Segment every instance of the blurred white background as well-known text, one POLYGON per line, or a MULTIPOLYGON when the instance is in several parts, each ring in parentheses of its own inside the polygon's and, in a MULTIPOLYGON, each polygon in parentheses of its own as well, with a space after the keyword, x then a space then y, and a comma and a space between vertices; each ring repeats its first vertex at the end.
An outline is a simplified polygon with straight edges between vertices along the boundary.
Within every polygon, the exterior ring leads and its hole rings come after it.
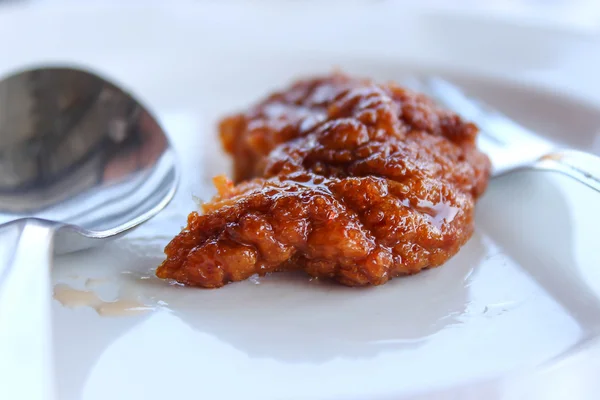
MULTIPOLYGON (((393 8, 400 7, 416 7, 463 13, 521 20, 525 23, 546 24, 558 25, 567 29, 571 29, 593 33, 600 33, 600 0, 454 0, 450 1, 446 0, 281 0, 279 1, 310 2, 339 2, 341 7, 345 3, 354 2, 373 3, 381 6, 393 8)), ((81 3, 81 0, 0 0, 0 4, 12 4, 27 3, 31 5, 49 5, 73 1, 81 3)), ((210 1, 227 2, 264 2, 265 0, 162 0, 157 2, 169 2, 175 6, 179 3, 210 1)), ((122 0, 97 0, 105 3, 111 1, 118 5, 122 0)), ((136 0, 146 6, 153 0, 136 0)), ((130 0, 128 4, 134 2, 130 0)))

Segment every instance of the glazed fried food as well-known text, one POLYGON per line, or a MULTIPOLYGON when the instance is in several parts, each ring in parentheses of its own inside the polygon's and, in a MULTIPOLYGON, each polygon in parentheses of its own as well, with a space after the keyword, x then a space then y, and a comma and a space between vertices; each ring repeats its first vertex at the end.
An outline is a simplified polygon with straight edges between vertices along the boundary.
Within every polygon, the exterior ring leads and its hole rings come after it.
POLYGON ((338 74, 300 81, 286 90, 272 95, 246 112, 226 118, 219 125, 224 149, 233 156, 236 186, 223 177, 215 179, 219 194, 203 207, 203 214, 191 212, 185 229, 164 248, 167 258, 157 270, 157 277, 173 279, 184 284, 209 288, 221 287, 229 282, 243 280, 253 275, 300 268, 313 277, 332 279, 349 286, 380 285, 395 277, 416 273, 423 269, 441 265, 456 253, 473 233, 475 200, 485 191, 490 171, 490 161, 475 146, 477 127, 451 112, 438 108, 424 96, 391 84, 383 85, 338 74))

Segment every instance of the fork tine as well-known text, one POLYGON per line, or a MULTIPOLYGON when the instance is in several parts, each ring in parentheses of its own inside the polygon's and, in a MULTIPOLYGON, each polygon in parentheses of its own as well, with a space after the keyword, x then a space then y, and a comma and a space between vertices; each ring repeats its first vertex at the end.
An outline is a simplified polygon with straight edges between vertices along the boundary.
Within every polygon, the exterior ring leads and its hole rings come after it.
POLYGON ((402 85, 407 88, 417 92, 425 93, 426 88, 423 86, 425 86, 422 80, 417 77, 418 76, 412 75, 402 81, 402 85))
POLYGON ((424 82, 422 86, 432 98, 466 118, 474 122, 479 126, 482 136, 500 146, 514 149, 528 147, 536 148, 538 152, 542 149, 547 151, 555 147, 553 143, 522 126, 488 105, 479 100, 467 96, 457 85, 438 77, 431 77, 424 82))
POLYGON ((505 147, 507 144, 496 129, 490 129, 488 125, 489 117, 489 113, 486 113, 477 100, 470 98, 457 86, 439 77, 431 77, 421 82, 422 92, 428 95, 441 105, 456 112, 464 118, 478 124, 481 130, 481 135, 492 142, 497 146, 505 147))
POLYGON ((465 118, 475 121, 482 118, 482 109, 476 105, 474 101, 470 99, 456 86, 447 81, 437 77, 431 77, 422 82, 421 86, 426 93, 442 105, 460 114, 465 118))
POLYGON ((477 106, 474 100, 469 98, 455 85, 438 77, 421 78, 413 77, 408 81, 407 87, 422 93, 428 96, 441 106, 449 109, 457 113, 466 119, 474 122, 478 124, 481 131, 481 135, 488 139, 494 147, 504 147, 505 143, 495 135, 483 129, 485 116, 481 108, 477 106))
POLYGON ((600 158, 583 152, 571 150, 565 150, 552 153, 547 153, 555 148, 556 144, 528 130, 483 102, 469 97, 457 86, 440 78, 433 77, 424 81, 414 78, 411 83, 415 89, 429 96, 444 106, 479 124, 481 134, 478 138, 480 147, 489 155, 493 165, 493 175, 498 176, 519 168, 530 168, 560 172, 573 178, 585 184, 590 188, 600 191, 600 158), (490 139, 497 143, 490 144, 490 139))
POLYGON ((547 152, 554 147, 550 142, 531 132, 498 112, 476 100, 468 97, 459 87, 439 77, 430 77, 419 81, 419 90, 443 106, 459 114, 464 118, 477 124, 480 130, 477 140, 479 148, 491 158, 494 169, 494 174, 504 170, 513 169, 521 165, 531 162, 547 152))

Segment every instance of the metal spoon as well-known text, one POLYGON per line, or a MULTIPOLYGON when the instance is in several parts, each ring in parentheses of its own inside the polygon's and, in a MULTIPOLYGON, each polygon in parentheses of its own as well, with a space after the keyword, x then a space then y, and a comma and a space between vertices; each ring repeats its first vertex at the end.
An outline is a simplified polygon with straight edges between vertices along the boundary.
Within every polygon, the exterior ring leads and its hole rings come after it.
POLYGON ((178 180, 175 158, 166 135, 154 118, 141 104, 121 89, 94 74, 70 68, 42 68, 16 73, 0 82, 0 399, 48 399, 53 397, 50 316, 50 266, 53 252, 63 253, 87 248, 124 234, 155 215, 167 205, 174 195, 178 180))

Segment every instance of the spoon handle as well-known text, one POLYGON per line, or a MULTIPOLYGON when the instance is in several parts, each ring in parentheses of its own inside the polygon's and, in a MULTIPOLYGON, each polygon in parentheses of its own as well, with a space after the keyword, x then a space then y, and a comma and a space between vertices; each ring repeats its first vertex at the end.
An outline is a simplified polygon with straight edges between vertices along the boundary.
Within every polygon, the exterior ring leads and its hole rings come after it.
POLYGON ((51 400, 55 398, 52 373, 53 369, 51 330, 51 317, 50 302, 51 296, 50 273, 54 227, 51 223, 31 219, 22 220, 3 226, 0 232, 0 241, 3 245, 0 249, 0 399, 16 399, 51 400))

